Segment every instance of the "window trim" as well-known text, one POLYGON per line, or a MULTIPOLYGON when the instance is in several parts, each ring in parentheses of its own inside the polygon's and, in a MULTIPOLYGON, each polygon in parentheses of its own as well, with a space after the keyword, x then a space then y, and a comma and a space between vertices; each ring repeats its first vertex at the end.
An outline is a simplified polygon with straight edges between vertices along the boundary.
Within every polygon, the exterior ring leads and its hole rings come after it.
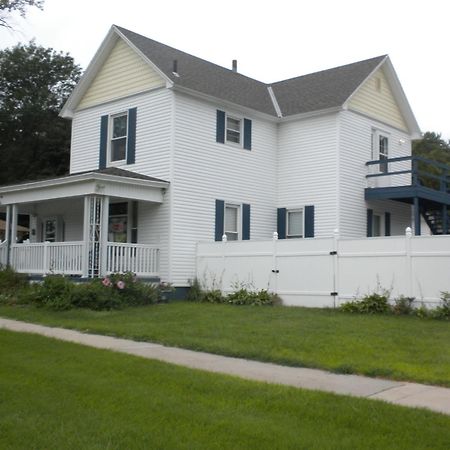
POLYGON ((224 207, 223 233, 223 234, 227 236, 227 240, 236 241, 242 240, 242 225, 241 221, 242 213, 241 209, 242 207, 241 205, 234 203, 229 203, 225 202, 224 207), (226 227, 227 219, 226 221, 227 213, 227 208, 231 208, 236 209, 236 231, 227 231, 226 227), (228 233, 236 235, 236 239, 229 239, 228 233))
POLYGON ((301 207, 299 208, 286 209, 286 231, 285 233, 286 239, 293 239, 304 238, 305 234, 305 207, 301 207), (289 214, 291 213, 302 213, 302 234, 300 235, 297 234, 293 235, 289 234, 289 214))
MULTIPOLYGON (((382 160, 389 159, 390 149, 390 142, 391 138, 390 134, 381 130, 377 129, 373 129, 372 132, 372 160, 376 161, 377 160, 382 160), (386 152, 382 153, 380 144, 381 138, 385 138, 387 142, 386 152)), ((381 162, 378 166, 379 173, 388 173, 388 162, 381 162)))
POLYGON ((244 134, 243 126, 244 118, 237 115, 236 115, 225 113, 225 143, 228 144, 241 148, 243 148, 244 134), (237 131, 228 127, 228 119, 230 119, 235 120, 239 122, 239 142, 235 142, 231 140, 228 139, 228 132, 229 130, 234 132, 237 133, 237 131))
POLYGON ((108 126, 107 151, 107 160, 108 166, 113 166, 118 164, 122 164, 127 162, 128 150, 129 128, 129 109, 121 112, 109 115, 108 126), (125 151, 124 158, 119 160, 112 160, 112 143, 114 139, 123 139, 125 136, 125 151), (126 131, 126 135, 119 138, 113 138, 114 119, 122 116, 126 116, 126 125, 125 129, 126 131))

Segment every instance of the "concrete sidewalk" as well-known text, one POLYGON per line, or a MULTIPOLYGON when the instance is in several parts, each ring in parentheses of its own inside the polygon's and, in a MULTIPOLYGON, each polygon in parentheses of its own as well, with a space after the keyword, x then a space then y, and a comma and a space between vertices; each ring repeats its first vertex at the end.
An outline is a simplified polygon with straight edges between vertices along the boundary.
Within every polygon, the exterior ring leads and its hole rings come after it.
POLYGON ((102 349, 106 349, 180 365, 191 368, 232 375, 247 379, 335 393, 382 400, 399 405, 411 407, 421 407, 450 415, 450 389, 413 383, 376 379, 362 376, 333 374, 322 370, 289 367, 266 363, 170 347, 152 343, 140 342, 106 336, 83 333, 67 329, 49 327, 12 320, 0 318, 0 328, 13 331, 39 334, 49 337, 102 349))

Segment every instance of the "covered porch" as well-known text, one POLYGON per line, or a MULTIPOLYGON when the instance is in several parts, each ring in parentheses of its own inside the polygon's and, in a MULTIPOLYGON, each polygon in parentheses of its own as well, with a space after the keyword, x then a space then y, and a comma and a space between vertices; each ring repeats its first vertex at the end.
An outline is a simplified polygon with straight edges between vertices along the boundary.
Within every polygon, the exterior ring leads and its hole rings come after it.
POLYGON ((0 243, 0 264, 9 265, 21 273, 42 275, 51 273, 78 276, 88 278, 102 276, 116 272, 132 272, 141 277, 158 278, 160 274, 161 243, 152 237, 148 230, 151 226, 152 215, 160 209, 169 183, 158 179, 115 168, 111 168, 50 180, 28 183, 0 188, 0 211, 4 212, 5 220, 4 241, 0 243), (144 224, 147 229, 141 236, 139 230, 144 224), (23 228, 28 228, 28 235, 24 235, 23 228))

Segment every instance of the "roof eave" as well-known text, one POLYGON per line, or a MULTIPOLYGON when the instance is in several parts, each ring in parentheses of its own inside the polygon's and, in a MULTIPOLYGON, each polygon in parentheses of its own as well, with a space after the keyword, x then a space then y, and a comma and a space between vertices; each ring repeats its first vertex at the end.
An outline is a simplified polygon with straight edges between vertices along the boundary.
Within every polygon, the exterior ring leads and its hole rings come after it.
POLYGON ((407 126, 412 139, 419 139, 422 135, 419 126, 399 80, 391 61, 387 54, 380 62, 359 85, 343 104, 343 109, 347 109, 350 102, 363 86, 373 75, 377 71, 382 67, 385 69, 385 74, 389 82, 393 92, 393 94, 399 106, 407 126))
POLYGON ((73 118, 75 110, 108 57, 112 49, 119 39, 123 39, 131 49, 137 53, 143 60, 147 64, 161 76, 166 81, 166 86, 170 87, 173 83, 172 80, 140 51, 135 45, 131 43, 114 24, 109 30, 107 34, 84 73, 80 80, 72 92, 59 114, 62 118, 73 118))

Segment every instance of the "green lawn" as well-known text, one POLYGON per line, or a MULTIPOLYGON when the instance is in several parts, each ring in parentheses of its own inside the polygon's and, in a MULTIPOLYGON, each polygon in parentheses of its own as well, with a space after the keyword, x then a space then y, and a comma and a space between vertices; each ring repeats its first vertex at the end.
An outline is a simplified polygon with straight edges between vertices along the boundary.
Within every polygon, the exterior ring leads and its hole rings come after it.
POLYGON ((426 411, 399 407, 380 402, 264 384, 184 368, 121 354, 99 350, 37 336, 0 330, 0 448, 5 449, 209 449, 394 449, 447 449, 450 438, 450 417, 426 411))
POLYGON ((128 309, 121 311, 98 312, 87 310, 72 310, 64 312, 54 312, 33 307, 0 307, 0 316, 97 333, 128 337, 192 349, 289 365, 322 368, 341 373, 355 373, 450 386, 450 322, 418 319, 414 317, 370 316, 344 314, 331 310, 279 307, 253 307, 175 302, 175 303, 128 309))

